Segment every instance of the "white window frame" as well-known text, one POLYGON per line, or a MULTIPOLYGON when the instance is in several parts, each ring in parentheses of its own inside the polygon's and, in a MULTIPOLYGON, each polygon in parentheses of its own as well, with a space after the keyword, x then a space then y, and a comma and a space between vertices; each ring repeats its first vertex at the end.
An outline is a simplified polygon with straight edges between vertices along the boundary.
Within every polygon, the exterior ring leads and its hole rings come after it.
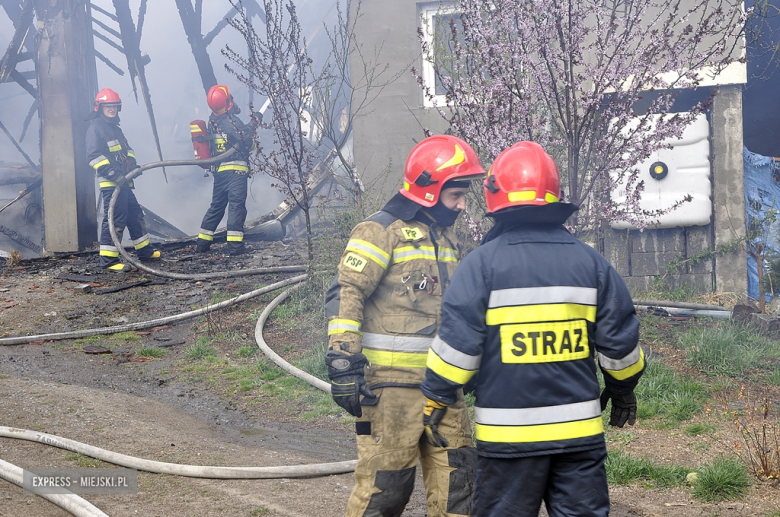
MULTIPOLYGON (((438 15, 455 14, 459 12, 456 7, 454 2, 441 1, 439 2, 427 2, 418 4, 418 10, 420 25, 424 35, 425 40, 433 49, 433 28, 434 16, 438 15)), ((429 90, 435 94, 436 86, 434 66, 433 62, 421 55, 422 64, 421 68, 423 83, 429 90)), ((435 95, 432 99, 423 93, 423 107, 429 108, 446 106, 446 95, 435 95)))

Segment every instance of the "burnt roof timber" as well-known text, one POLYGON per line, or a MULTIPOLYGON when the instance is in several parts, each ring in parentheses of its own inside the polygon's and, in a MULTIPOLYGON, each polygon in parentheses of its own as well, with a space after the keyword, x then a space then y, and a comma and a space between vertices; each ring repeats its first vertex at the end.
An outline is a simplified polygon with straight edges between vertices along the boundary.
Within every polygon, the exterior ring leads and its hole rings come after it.
POLYGON ((31 23, 32 23, 34 14, 32 0, 26 0, 22 8, 22 11, 15 25, 15 29, 14 34, 0 63, 0 84, 7 82, 16 66, 20 52, 30 30, 31 23))

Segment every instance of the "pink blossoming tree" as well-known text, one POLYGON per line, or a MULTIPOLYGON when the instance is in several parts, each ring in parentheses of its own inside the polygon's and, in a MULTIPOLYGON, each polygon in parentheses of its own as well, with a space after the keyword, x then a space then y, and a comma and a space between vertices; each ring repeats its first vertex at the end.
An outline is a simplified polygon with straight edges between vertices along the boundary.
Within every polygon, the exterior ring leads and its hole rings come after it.
MULTIPOLYGON (((680 136, 687 125, 710 106, 711 96, 680 113, 672 113, 673 102, 681 90, 694 89, 743 57, 742 33, 746 18, 741 2, 728 0, 458 0, 454 7, 455 16, 441 16, 447 27, 420 27, 424 60, 431 62, 443 94, 432 90, 419 71, 413 70, 428 99, 432 101, 455 133, 476 147, 487 164, 502 150, 523 139, 541 143, 558 163, 568 200, 583 207, 569 223, 580 234, 617 220, 629 221, 642 228, 661 214, 642 210, 639 203, 643 189, 636 165, 664 146, 667 139, 680 136), (628 201, 620 205, 611 201, 609 192, 625 187, 628 201), (634 106, 642 99, 649 107, 638 112, 634 106), (425 35, 435 33, 433 41, 425 35)), ((667 211, 686 201, 682 199, 667 211)))

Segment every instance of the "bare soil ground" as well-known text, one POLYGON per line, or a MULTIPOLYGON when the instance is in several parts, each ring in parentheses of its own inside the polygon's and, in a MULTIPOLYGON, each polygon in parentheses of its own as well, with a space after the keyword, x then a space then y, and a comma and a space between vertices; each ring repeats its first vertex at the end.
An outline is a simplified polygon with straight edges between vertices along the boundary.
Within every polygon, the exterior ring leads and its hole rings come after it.
MULTIPOLYGON (((339 461, 356 458, 352 422, 333 408, 322 411, 317 390, 294 391, 294 397, 284 396, 273 381, 241 384, 234 371, 249 363, 240 350, 253 345, 256 316, 277 293, 272 293, 212 316, 125 336, 0 346, 0 425, 42 431, 136 457, 185 464, 237 466, 273 466, 339 461), (186 351, 204 335, 213 338, 219 361, 208 364, 191 360, 186 351), (163 357, 139 362, 138 350, 159 347, 168 353, 163 357), (96 355, 83 353, 86 345, 102 346, 115 352, 96 355)), ((114 325, 176 314, 274 282, 287 275, 271 275, 204 282, 161 280, 141 272, 118 275, 100 271, 94 254, 0 266, 0 335, 27 335, 114 325), (92 292, 80 294, 76 282, 62 279, 62 275, 92 277, 92 292), (151 284, 100 295, 101 290, 148 279, 151 284)), ((243 480, 206 480, 139 472, 138 495, 84 496, 111 516, 200 516, 204 515, 333 517, 343 515, 353 482, 352 474, 310 479, 243 480)), ((706 505, 695 500, 687 488, 662 490, 640 483, 632 486, 611 487, 614 517, 667 516, 766 515, 780 507, 780 489, 771 483, 756 484, 742 501, 706 505)), ((678 429, 657 429, 650 423, 639 422, 634 428, 608 432, 609 446, 674 464, 697 465, 721 452, 731 452, 737 437, 722 424, 723 413, 713 408, 696 417, 695 421, 716 422, 720 431, 691 438, 678 429)), ((167 250, 159 269, 191 272, 303 263, 293 247, 280 243, 267 243, 252 254, 235 259, 215 253, 196 257, 190 248, 167 250)), ((111 465, 41 444, 0 438, 0 458, 24 468, 107 467, 111 465)), ((266 339, 277 352, 289 359, 301 358, 324 335, 274 318, 270 323, 266 339)), ((50 503, 0 479, 0 516, 60 516, 68 514, 50 503)), ((403 517, 426 516, 424 497, 418 473, 418 484, 403 517)), ((676 367, 685 370, 673 347, 664 347, 663 335, 650 345, 676 367)))

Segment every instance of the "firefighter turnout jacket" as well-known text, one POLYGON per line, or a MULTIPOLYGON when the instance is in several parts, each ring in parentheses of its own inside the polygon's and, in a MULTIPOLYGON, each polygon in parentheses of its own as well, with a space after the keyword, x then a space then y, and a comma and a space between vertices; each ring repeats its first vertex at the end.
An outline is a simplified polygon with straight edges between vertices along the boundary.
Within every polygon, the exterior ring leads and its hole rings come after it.
POLYGON ((427 397, 449 404, 454 402, 456 390, 477 375, 475 416, 477 448, 481 456, 504 458, 541 455, 588 450, 604 446, 596 358, 608 385, 624 391, 633 390, 645 367, 644 353, 638 345, 638 323, 631 298, 622 278, 599 253, 573 236, 560 224, 518 224, 510 227, 468 255, 458 269, 443 301, 441 327, 431 349, 427 363, 428 368, 422 388, 427 397))
POLYGON ((225 209, 229 205, 227 225, 227 237, 229 249, 239 249, 243 247, 244 225, 247 216, 246 201, 248 190, 249 165, 248 154, 254 145, 253 134, 254 126, 243 123, 236 114, 236 107, 221 115, 211 115, 209 121, 209 134, 211 138, 211 152, 213 156, 226 152, 230 146, 237 146, 237 152, 224 160, 213 165, 214 183, 211 203, 202 221, 198 236, 201 249, 208 249, 213 241, 215 231, 224 215, 225 209))
POLYGON ((413 218, 403 219, 391 207, 403 199, 398 194, 386 207, 355 227, 338 266, 338 274, 326 296, 326 314, 329 320, 328 331, 330 348, 348 353, 362 352, 371 364, 366 370, 366 379, 370 386, 418 386, 422 382, 427 354, 439 326, 441 297, 459 261, 460 250, 452 227, 440 227, 421 209, 413 218))
MULTIPOLYGON (((94 113, 86 134, 86 151, 89 164, 100 178, 99 183, 100 188, 115 187, 120 175, 124 175, 136 168, 136 159, 133 150, 129 145, 119 125, 119 117, 107 118, 99 113, 94 113)), ((132 183, 128 186, 132 188, 132 183)))
POLYGON ((215 165, 217 173, 227 171, 232 171, 245 174, 249 173, 248 154, 254 146, 253 135, 254 127, 250 124, 244 124, 238 117, 234 109, 220 115, 211 114, 209 120, 209 131, 212 137, 212 156, 226 152, 230 146, 238 146, 237 152, 225 160, 215 165))

